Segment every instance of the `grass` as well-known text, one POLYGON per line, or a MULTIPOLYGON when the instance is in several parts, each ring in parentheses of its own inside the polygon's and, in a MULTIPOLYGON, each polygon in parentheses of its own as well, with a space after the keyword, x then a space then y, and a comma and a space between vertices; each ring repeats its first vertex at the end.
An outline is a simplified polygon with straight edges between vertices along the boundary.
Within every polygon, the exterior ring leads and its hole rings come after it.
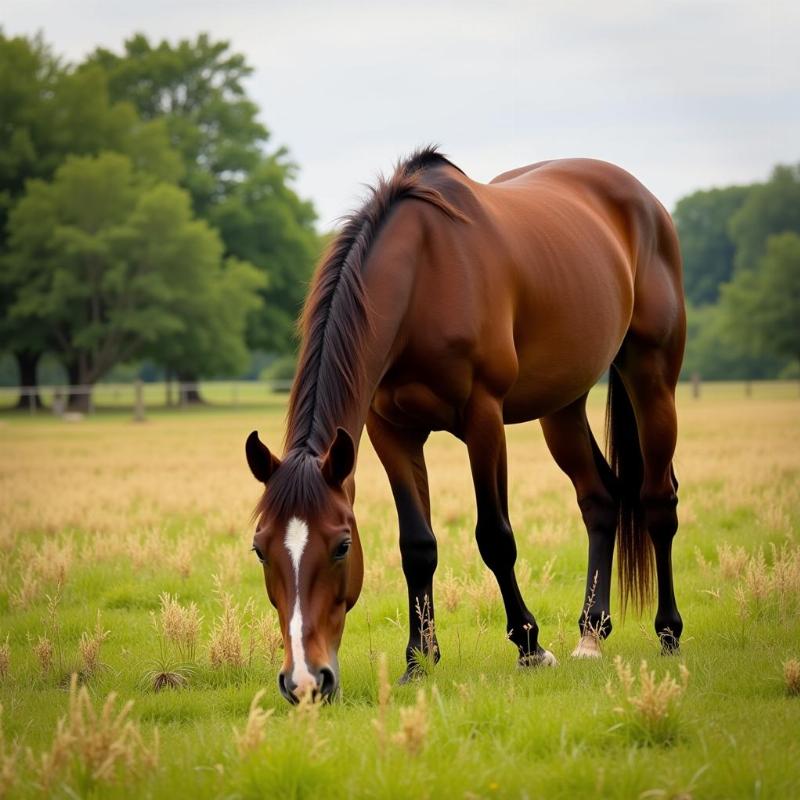
MULTIPOLYGON (((756 384, 748 397, 740 385, 708 385, 698 401, 680 389, 681 435, 675 464, 681 483, 681 522, 674 558, 678 600, 686 624, 680 657, 661 658, 650 618, 622 620, 613 606, 614 631, 598 661, 572 661, 585 578, 586 539, 569 482, 552 463, 536 423, 509 429, 510 510, 518 540, 520 583, 542 631, 542 643, 560 659, 557 669, 517 670, 515 648, 505 641, 502 602, 473 542, 474 508, 466 454, 456 440, 436 434, 427 449, 440 562, 437 578, 437 635, 443 659, 421 681, 400 687, 407 622, 394 512, 386 479, 365 437, 361 456, 357 512, 365 548, 366 578, 361 600, 349 616, 341 651, 342 697, 331 706, 290 708, 280 697, 275 680, 282 653, 275 615, 266 598, 259 564, 248 550, 252 533, 247 519, 259 492, 244 463, 243 439, 255 427, 272 447, 281 441, 281 407, 152 413, 142 425, 121 414, 99 414, 76 424, 21 413, 0 416, 0 796, 39 797, 565 797, 794 797, 800 789, 800 405, 795 384, 756 384)), ((599 392, 589 401, 593 425, 600 432, 604 399, 599 392)))

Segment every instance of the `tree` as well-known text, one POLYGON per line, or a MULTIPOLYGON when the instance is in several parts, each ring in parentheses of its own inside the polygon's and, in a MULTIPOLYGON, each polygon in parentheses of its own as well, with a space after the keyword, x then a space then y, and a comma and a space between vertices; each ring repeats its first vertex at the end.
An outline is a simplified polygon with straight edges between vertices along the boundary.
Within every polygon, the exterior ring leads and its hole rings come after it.
POLYGON ((195 41, 182 40, 174 46, 165 41, 153 47, 145 35, 138 34, 125 42, 122 56, 100 47, 87 61, 82 69, 102 68, 108 77, 109 89, 113 100, 131 102, 144 120, 162 119, 167 126, 173 146, 180 152, 186 169, 183 184, 191 194, 195 213, 205 217, 210 208, 224 198, 235 185, 257 165, 262 155, 261 147, 268 139, 268 130, 257 120, 258 108, 245 94, 242 81, 253 72, 242 55, 230 53, 228 42, 212 42, 206 33, 199 35, 195 41))
POLYGON ((679 200, 673 213, 679 236, 683 260, 684 287, 687 299, 697 306, 717 302, 720 285, 730 280, 734 271, 735 246, 729 231, 731 219, 747 198, 752 188, 747 186, 732 186, 724 188, 698 191, 679 200))
POLYGON ((766 251, 768 238, 773 235, 785 232, 800 233, 800 165, 788 166, 778 164, 767 182, 753 187, 745 201, 730 220, 730 233, 736 248, 736 269, 753 269, 766 251))
MULTIPOLYGON (((184 322, 180 332, 170 332, 154 341, 147 347, 143 354, 166 369, 168 375, 173 374, 181 381, 193 381, 196 375, 210 376, 236 374, 246 367, 249 355, 245 340, 247 320, 250 313, 260 308, 262 302, 258 292, 263 286, 264 276, 251 265, 233 258, 227 258, 222 269, 204 272, 192 292, 183 294, 173 306, 184 322)), ((189 388, 187 400, 197 402, 201 399, 189 388)))
MULTIPOLYGON (((76 72, 61 65, 40 39, 6 38, 0 33, 0 189, 0 259, 8 249, 7 216, 23 194, 27 181, 36 178, 48 180, 69 154, 93 154, 107 149, 127 154, 137 169, 165 181, 178 181, 183 169, 180 157, 170 148, 167 128, 163 120, 141 121, 131 103, 110 103, 105 73, 97 67, 76 72)), ((15 353, 22 385, 36 386, 36 369, 40 356, 52 343, 49 328, 38 318, 21 319, 8 313, 18 290, 7 273, 0 276, 0 346, 15 353)), ((22 396, 19 403, 28 403, 22 396)), ((37 393, 33 399, 40 404, 37 393)))
POLYGON ((294 346, 294 322, 301 308, 312 269, 320 251, 320 240, 313 226, 316 215, 311 204, 303 201, 288 186, 286 180, 293 167, 285 162, 283 151, 266 158, 211 211, 210 220, 217 227, 231 254, 260 267, 267 278, 261 294, 265 304, 258 314, 250 314, 248 330, 248 341, 252 347, 275 353, 290 353, 294 346))
POLYGON ((766 251, 756 269, 743 271, 729 284, 723 288, 721 306, 728 334, 744 349, 758 356, 769 356, 800 361, 800 236, 794 233, 784 233, 768 238, 766 245, 766 251))
MULTIPOLYGON (((222 245, 216 233, 205 222, 192 219, 189 196, 180 189, 135 171, 130 157, 107 152, 97 157, 73 157, 57 170, 53 182, 30 181, 25 195, 15 207, 9 219, 10 250, 6 270, 19 290, 9 314, 22 324, 29 322, 45 324, 68 371, 70 383, 91 386, 115 365, 141 354, 148 345, 166 337, 191 333, 183 312, 193 301, 194 294, 228 285, 217 275, 223 270, 222 245)), ((75 394, 69 398, 70 407, 85 408, 88 397, 75 394)), ((232 275, 243 268, 232 265, 232 275)))
POLYGON ((784 360, 754 352, 731 331, 720 304, 695 307, 689 303, 687 307, 687 341, 682 370, 682 378, 688 378, 695 373, 707 380, 753 379, 767 379, 776 377, 784 365, 784 360))
POLYGON ((258 120, 258 108, 247 96, 242 82, 253 72, 242 55, 231 53, 228 42, 214 42, 206 35, 172 44, 164 41, 155 46, 141 33, 126 41, 122 55, 98 48, 84 67, 100 66, 106 71, 113 99, 131 101, 144 119, 164 119, 173 144, 182 155, 185 167, 184 187, 191 193, 195 212, 219 229, 227 254, 252 263, 264 273, 263 307, 251 314, 248 327, 249 346, 284 353, 294 349, 294 320, 300 308, 315 261, 321 249, 314 225, 316 216, 310 203, 300 199, 290 186, 296 170, 283 148, 270 153, 265 151, 270 131, 258 120))

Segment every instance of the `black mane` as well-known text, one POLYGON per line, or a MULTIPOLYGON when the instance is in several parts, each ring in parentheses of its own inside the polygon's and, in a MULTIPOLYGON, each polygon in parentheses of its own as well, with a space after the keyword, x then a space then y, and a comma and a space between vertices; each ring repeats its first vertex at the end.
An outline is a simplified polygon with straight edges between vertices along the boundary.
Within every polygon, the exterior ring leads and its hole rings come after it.
POLYGON ((290 394, 283 463, 271 480, 255 515, 262 513, 268 504, 276 514, 287 514, 298 508, 318 508, 326 496, 324 480, 318 467, 318 459, 327 452, 336 430, 351 403, 355 402, 364 376, 364 358, 369 324, 362 270, 371 246, 391 210, 403 199, 412 198, 430 203, 455 220, 464 218, 438 191, 423 184, 421 179, 425 171, 438 166, 455 166, 434 147, 424 147, 399 163, 390 178, 379 177, 361 208, 344 218, 341 230, 319 263, 300 319, 301 347, 297 371, 290 394))

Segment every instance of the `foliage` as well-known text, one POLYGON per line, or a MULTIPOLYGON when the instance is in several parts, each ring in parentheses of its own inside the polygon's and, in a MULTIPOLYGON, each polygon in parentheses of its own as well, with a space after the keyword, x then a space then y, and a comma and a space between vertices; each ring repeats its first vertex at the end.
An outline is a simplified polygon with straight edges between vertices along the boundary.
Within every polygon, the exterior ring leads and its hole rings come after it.
POLYGON ((756 356, 769 356, 800 359, 800 236, 794 233, 785 233, 768 238, 766 251, 756 270, 741 271, 722 291, 722 310, 728 336, 743 350, 756 356))
POLYGON ((279 353, 291 353, 294 349, 294 323, 301 309, 313 265, 320 252, 320 242, 313 226, 316 216, 311 204, 300 199, 286 182, 294 173, 294 166, 286 160, 285 152, 281 151, 262 159, 258 166, 227 195, 210 213, 209 218, 218 230, 229 252, 259 267, 266 274, 266 284, 262 293, 265 307, 256 315, 251 315, 248 328, 248 341, 251 347, 279 353))
POLYGON ((719 286, 732 278, 734 270, 735 246, 729 232, 729 224, 732 216, 747 199, 751 187, 732 186, 726 188, 698 191, 680 199, 674 209, 673 216, 679 235, 683 260, 684 287, 687 300, 696 305, 714 303, 718 300, 719 286))
POLYGON ((106 71, 113 98, 132 102, 144 120, 163 119, 186 167, 183 185, 190 191, 195 212, 219 230, 227 254, 255 265, 266 276, 259 290, 264 303, 249 309, 248 346, 286 354, 294 349, 293 328, 320 245, 314 226, 316 215, 310 203, 299 198, 290 185, 296 170, 283 148, 265 154, 269 131, 258 119, 258 108, 244 91, 244 80, 253 72, 242 55, 231 53, 228 42, 214 41, 206 34, 174 44, 164 41, 155 46, 141 33, 126 41, 121 56, 99 48, 88 61, 86 66, 99 65, 106 71))
POLYGON ((696 373, 706 380, 745 379, 768 379, 778 376, 785 361, 770 354, 754 353, 747 343, 735 335, 736 331, 730 329, 723 308, 719 305, 710 305, 698 307, 687 305, 687 342, 684 357, 682 374, 687 377, 696 373))
POLYGON ((800 165, 778 165, 774 169, 769 180, 764 183, 753 186, 742 205, 730 220, 730 233, 736 248, 735 266, 737 270, 754 269, 766 252, 768 239, 773 235, 786 232, 800 233, 800 165))
MULTIPOLYGON (((191 327, 205 322, 204 316, 222 300, 248 300, 256 278, 245 264, 233 264, 226 270, 221 259, 222 248, 216 233, 202 221, 192 220, 188 196, 178 188, 136 173, 129 157, 108 153, 95 158, 71 158, 58 170, 53 182, 32 181, 10 219, 11 243, 7 270, 18 290, 11 312, 15 320, 47 323, 73 383, 93 384, 117 363, 131 359, 161 339, 195 334, 191 327)), ((235 318, 228 317, 230 338, 215 341, 219 358, 241 357, 242 343, 236 340, 235 318)))

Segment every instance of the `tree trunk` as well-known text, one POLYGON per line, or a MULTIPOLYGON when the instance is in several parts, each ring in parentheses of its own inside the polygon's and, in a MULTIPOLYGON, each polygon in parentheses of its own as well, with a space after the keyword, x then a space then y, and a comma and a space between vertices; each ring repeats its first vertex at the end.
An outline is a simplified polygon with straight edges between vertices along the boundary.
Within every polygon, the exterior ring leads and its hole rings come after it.
POLYGON ((91 397, 90 393, 83 384, 84 380, 84 376, 78 364, 67 364, 67 370, 69 386, 67 390, 67 410, 73 412, 88 413, 91 405, 91 397), (74 390, 73 387, 81 387, 74 390))
POLYGON ((38 409, 43 409, 44 405, 38 392, 37 367, 42 353, 29 351, 20 351, 14 353, 18 366, 20 386, 33 389, 33 393, 20 393, 16 407, 21 410, 38 409))
POLYGON ((196 376, 178 372, 177 376, 179 381, 181 405, 195 405, 206 404, 199 391, 199 385, 196 376))

